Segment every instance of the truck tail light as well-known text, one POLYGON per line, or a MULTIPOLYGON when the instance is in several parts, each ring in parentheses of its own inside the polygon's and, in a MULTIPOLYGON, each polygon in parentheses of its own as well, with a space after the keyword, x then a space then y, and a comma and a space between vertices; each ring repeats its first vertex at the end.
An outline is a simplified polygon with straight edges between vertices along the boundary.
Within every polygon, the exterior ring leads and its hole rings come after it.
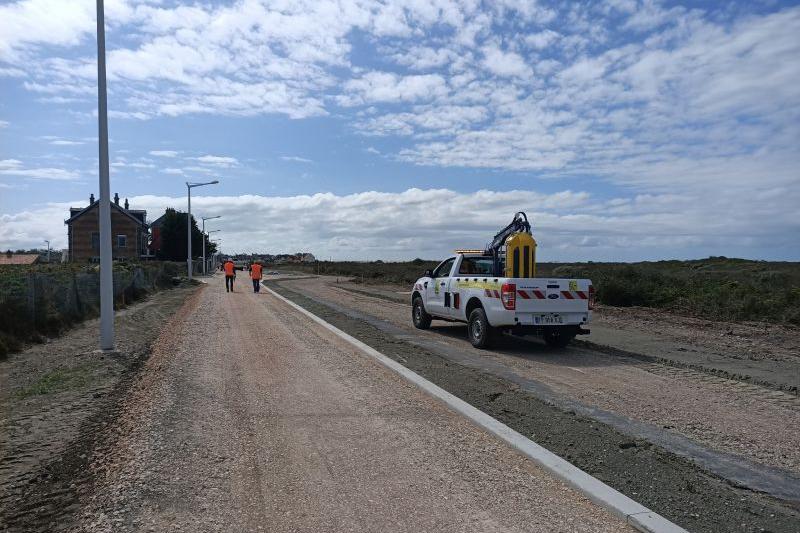
POLYGON ((506 310, 515 310, 516 302, 516 284, 504 283, 501 288, 501 300, 503 305, 506 310))
POLYGON ((595 290, 593 286, 594 285, 589 285, 588 296, 588 308, 589 310, 593 310, 595 305, 595 290))

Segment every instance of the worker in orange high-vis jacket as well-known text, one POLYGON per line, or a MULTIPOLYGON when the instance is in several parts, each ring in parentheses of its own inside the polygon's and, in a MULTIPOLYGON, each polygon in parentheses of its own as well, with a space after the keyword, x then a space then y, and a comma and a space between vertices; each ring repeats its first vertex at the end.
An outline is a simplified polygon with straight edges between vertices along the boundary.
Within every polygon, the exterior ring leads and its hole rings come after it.
POLYGON ((236 274, 234 262, 229 258, 228 258, 223 265, 223 269, 225 273, 226 292, 234 292, 234 282, 236 274))
POLYGON ((251 265, 250 269, 250 273, 253 284, 254 293, 260 293, 260 282, 262 278, 262 266, 260 261, 256 261, 251 265))

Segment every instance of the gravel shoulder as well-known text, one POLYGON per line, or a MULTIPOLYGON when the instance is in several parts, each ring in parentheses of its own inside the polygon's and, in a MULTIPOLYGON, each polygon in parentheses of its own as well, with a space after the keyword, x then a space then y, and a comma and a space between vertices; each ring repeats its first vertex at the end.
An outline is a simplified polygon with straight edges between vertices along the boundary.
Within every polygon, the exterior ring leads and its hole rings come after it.
POLYGON ((89 464, 96 486, 84 504, 75 531, 496 531, 628 531, 627 526, 544 472, 512 450, 481 431, 274 297, 246 292, 226 294, 221 280, 205 289, 191 314, 158 342, 109 433, 116 436, 89 464))
POLYGON ((797 427, 786 421, 798 416, 794 395, 690 371, 577 348, 555 355, 539 343, 511 340, 492 352, 474 351, 464 339, 463 328, 444 325, 426 333, 408 328, 408 306, 340 290, 308 278, 300 282, 280 282, 278 290, 329 321, 512 427, 667 517, 692 530, 794 531, 798 516, 791 506, 732 485, 645 438, 635 438, 597 419, 605 408, 623 418, 633 417, 664 432, 712 445, 712 449, 735 451, 735 456, 751 458, 756 470, 778 464, 790 468, 796 465, 797 427), (577 399, 580 405, 589 407, 588 413, 542 401, 540 391, 530 390, 520 377, 545 384, 560 397, 577 399), (420 346, 418 339, 424 339, 428 348, 420 346), (364 314, 360 317, 353 315, 355 309, 364 314))

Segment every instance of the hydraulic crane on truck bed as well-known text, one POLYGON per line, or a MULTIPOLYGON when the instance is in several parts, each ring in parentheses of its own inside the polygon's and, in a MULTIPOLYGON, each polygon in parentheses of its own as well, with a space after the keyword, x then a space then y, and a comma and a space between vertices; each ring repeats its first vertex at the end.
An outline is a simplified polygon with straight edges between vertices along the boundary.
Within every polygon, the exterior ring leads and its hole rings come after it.
POLYGON ((499 276, 531 278, 535 276, 535 255, 536 243, 531 234, 531 226, 524 212, 517 212, 514 216, 513 221, 495 235, 492 241, 486 245, 484 254, 492 256, 494 265, 494 275, 499 276))

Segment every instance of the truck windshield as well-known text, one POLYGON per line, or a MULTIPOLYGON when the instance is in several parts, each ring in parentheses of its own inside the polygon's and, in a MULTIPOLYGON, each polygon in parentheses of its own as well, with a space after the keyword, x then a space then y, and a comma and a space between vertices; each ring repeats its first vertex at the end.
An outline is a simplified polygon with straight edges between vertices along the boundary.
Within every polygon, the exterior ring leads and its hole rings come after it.
POLYGON ((462 261, 458 272, 459 274, 470 275, 493 275, 493 262, 491 257, 465 257, 462 261))

